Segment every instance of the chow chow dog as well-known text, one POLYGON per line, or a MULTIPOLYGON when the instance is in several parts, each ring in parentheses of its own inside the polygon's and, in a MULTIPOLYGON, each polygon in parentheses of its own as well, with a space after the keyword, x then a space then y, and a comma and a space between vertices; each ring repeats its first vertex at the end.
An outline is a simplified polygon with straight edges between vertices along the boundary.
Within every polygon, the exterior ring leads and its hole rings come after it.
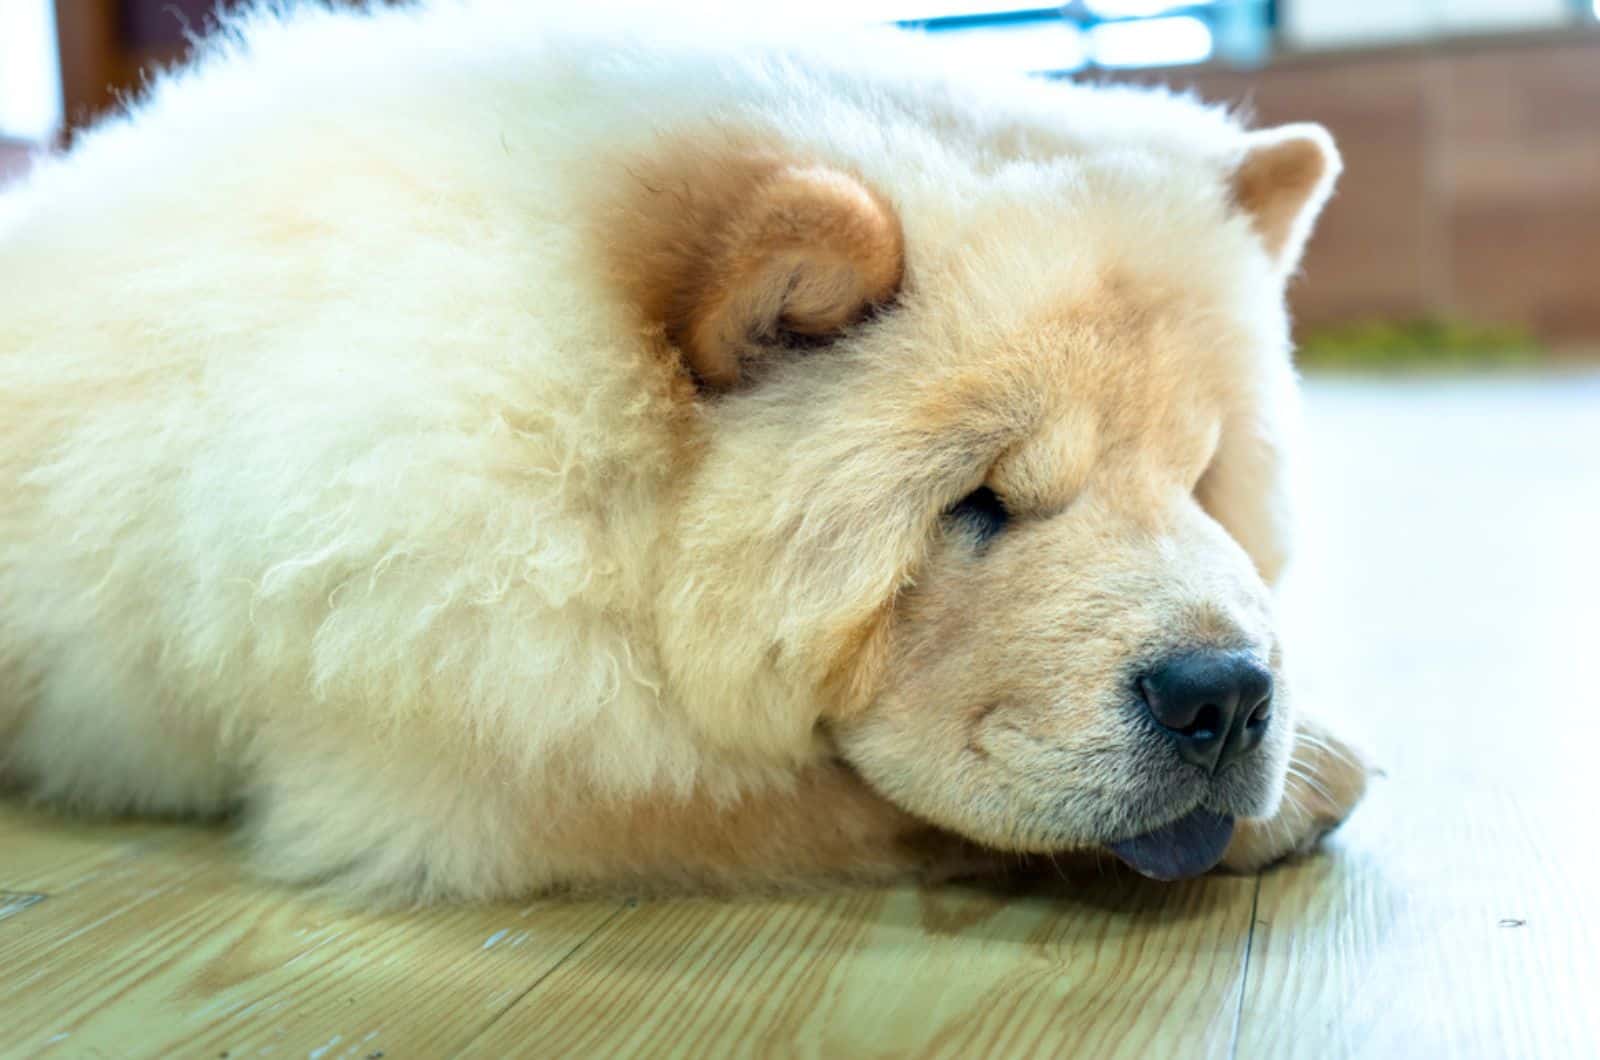
POLYGON ((1161 92, 979 76, 943 69, 908 36, 549 26, 526 5, 469 0, 367 10, 276 7, 235 16, 200 54, 0 197, 0 771, 11 790, 88 812, 233 818, 261 873, 375 901, 469 899, 591 888, 734 890, 984 874, 1027 856, 1106 851, 1156 879, 1256 868, 1306 848, 1350 811, 1366 784, 1361 758, 1292 705, 1269 595, 1284 563, 1295 395, 1283 290, 1340 166, 1328 134, 1312 124, 1248 131, 1231 114, 1161 92))

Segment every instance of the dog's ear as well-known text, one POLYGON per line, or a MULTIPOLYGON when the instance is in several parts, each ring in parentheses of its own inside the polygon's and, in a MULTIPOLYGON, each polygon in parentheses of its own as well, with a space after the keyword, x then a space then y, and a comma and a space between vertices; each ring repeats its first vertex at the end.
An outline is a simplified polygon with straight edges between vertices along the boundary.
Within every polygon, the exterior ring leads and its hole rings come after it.
POLYGON ((1317 124, 1292 124, 1247 134, 1243 152, 1230 178, 1234 201, 1247 214, 1274 262, 1284 274, 1296 268, 1315 219, 1328 199, 1342 165, 1332 137, 1317 124))
POLYGON ((660 327, 702 389, 725 391, 750 378, 761 362, 786 350, 825 342, 895 295, 902 279, 904 254, 901 226, 890 204, 856 178, 837 169, 752 154, 697 158, 633 174, 638 185, 629 220, 627 279, 649 323, 660 327))

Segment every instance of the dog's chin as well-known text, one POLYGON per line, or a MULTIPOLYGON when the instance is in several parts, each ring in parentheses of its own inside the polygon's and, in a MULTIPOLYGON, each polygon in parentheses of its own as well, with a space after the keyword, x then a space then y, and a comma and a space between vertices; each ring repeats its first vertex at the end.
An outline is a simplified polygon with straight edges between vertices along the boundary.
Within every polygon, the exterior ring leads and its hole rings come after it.
POLYGON ((1283 795, 1283 777, 1275 771, 1253 770, 1222 778, 1210 784, 1203 797, 1181 812, 1168 812, 1151 824, 1137 826, 1103 844, 1104 848, 1137 872, 1149 878, 1166 881, 1193 878, 1212 870, 1220 863, 1232 839, 1237 818, 1270 816, 1283 795))
POLYGON ((969 834, 971 842, 1027 855, 1077 855, 1091 852, 1108 853, 1144 877, 1162 881, 1190 879, 1211 871, 1221 862, 1231 842, 1239 818, 1268 816, 1275 808, 1283 790, 1282 780, 1268 775, 1230 777, 1233 783, 1198 783, 1183 785, 1176 797, 1163 798, 1157 806, 1149 797, 1124 800, 1103 814, 1100 824, 1081 830, 1070 827, 1041 829, 1041 833, 1024 837, 1013 833, 1000 842, 993 835, 969 834))
MULTIPOLYGON (((1067 792, 1059 796, 1013 788, 986 813, 971 813, 973 807, 917 806, 883 795, 906 812, 967 843, 1000 854, 1025 858, 1110 854, 1136 872, 1153 880, 1172 881, 1201 876, 1221 863, 1239 819, 1269 816, 1275 810, 1284 790, 1283 770, 1265 764, 1250 768, 1229 770, 1219 777, 1207 777, 1191 769, 1158 769, 1130 791, 1081 801, 1067 792)), ((841 755, 835 760, 875 789, 870 773, 841 755)))
POLYGON ((1023 841, 996 841, 992 836, 976 836, 965 830, 934 829, 990 857, 999 858, 1014 869, 1026 872, 1026 866, 1048 867, 1059 875, 1065 866, 1091 863, 1102 873, 1107 853, 1145 878, 1166 882, 1192 879, 1215 869, 1221 862, 1234 836, 1236 816, 1202 807, 1195 808, 1159 826, 1113 841, 1084 842, 1064 837, 1030 837, 1023 841))

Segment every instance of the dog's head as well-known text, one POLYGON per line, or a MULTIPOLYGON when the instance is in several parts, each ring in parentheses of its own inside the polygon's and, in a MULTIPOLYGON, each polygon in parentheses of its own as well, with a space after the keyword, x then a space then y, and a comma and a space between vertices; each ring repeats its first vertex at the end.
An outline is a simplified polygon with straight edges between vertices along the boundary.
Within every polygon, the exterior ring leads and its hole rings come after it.
POLYGON ((693 386, 683 477, 665 528, 655 612, 671 695, 730 753, 805 756, 828 744, 882 794, 913 814, 991 846, 1024 852, 1112 846, 1146 873, 1173 877, 1205 869, 1219 857, 1233 816, 1267 815, 1281 795, 1293 728, 1268 590, 1284 560, 1284 438, 1294 403, 1282 289, 1339 166, 1330 139, 1313 125, 1247 133, 1183 103, 1162 104, 1221 130, 1182 150, 1151 141, 1017 146, 1013 130, 951 145, 948 128, 880 157, 707 135, 630 167, 633 198, 611 213, 617 273, 693 386))

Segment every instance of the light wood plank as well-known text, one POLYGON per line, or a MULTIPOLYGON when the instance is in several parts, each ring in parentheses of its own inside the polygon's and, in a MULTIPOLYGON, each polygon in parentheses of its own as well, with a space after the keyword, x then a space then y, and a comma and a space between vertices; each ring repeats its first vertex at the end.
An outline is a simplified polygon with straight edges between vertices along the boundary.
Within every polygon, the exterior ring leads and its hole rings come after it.
POLYGON ((129 821, 89 821, 0 802, 0 890, 57 893, 93 879, 100 870, 124 860, 136 859, 160 849, 203 841, 204 833, 193 826, 129 821))
POLYGON ((1539 829, 1518 830, 1530 818, 1511 801, 1498 802, 1491 793, 1460 813, 1440 806, 1430 835, 1414 829, 1357 828, 1346 843, 1361 845, 1363 856, 1324 861, 1265 880, 1243 1014, 1239 1057, 1314 1057, 1416 1056, 1566 1057, 1600 1053, 1600 1017, 1591 1001, 1600 979, 1600 943, 1591 914, 1594 871, 1551 854, 1539 829))
POLYGON ((189 847, 165 847, 101 867, 94 878, 30 908, 26 916, 0 923, 0 968, 7 970, 0 1005, 0 1055, 30 1056, 52 1049, 65 1056, 302 1055, 325 1049, 327 1055, 441 1056, 458 1048, 526 992, 619 909, 619 903, 556 903, 384 914, 355 913, 246 879, 225 843, 215 836, 189 847))
POLYGON ((465 1056, 502 1057, 538 1042, 542 1056, 972 1056, 1219 1057, 1229 1053, 1256 881, 1220 878, 1169 888, 1118 874, 1117 878, 1079 886, 1069 897, 1053 894, 1008 899, 980 892, 900 890, 758 902, 671 902, 645 905, 612 923, 472 1045, 465 1056))
POLYGON ((20 915, 44 900, 46 896, 42 894, 0 891, 0 920, 6 920, 20 915))
POLYGON ((1600 379, 1542 383, 1324 387, 1313 407, 1312 431, 1341 441, 1315 450, 1318 505, 1308 515, 1311 552, 1319 561, 1288 601, 1308 663, 1302 675, 1310 699, 1340 706, 1367 736, 1388 773, 1340 839, 1338 856, 1264 877, 1241 1025, 1239 1057, 1442 1056, 1547 1057, 1600 1055, 1600 934, 1593 909, 1600 862, 1590 791, 1600 733, 1600 546, 1600 379))

